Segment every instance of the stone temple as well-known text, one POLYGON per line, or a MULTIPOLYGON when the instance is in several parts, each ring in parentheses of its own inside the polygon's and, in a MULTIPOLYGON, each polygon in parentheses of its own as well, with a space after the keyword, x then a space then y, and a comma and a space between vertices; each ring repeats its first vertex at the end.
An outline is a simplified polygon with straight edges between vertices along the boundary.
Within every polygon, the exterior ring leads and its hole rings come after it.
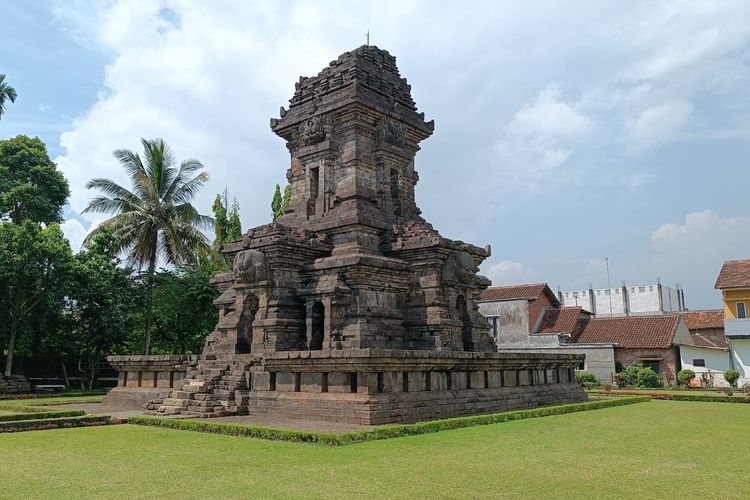
POLYGON ((278 222, 249 230, 242 239, 221 248, 233 264, 232 271, 215 276, 213 282, 222 295, 215 301, 220 317, 200 356, 125 356, 109 358, 121 374, 118 385, 104 402, 145 404, 148 413, 217 416, 244 414, 368 424, 405 422, 583 400, 585 396, 574 380, 574 369, 582 360, 582 355, 497 352, 486 319, 478 312, 477 299, 490 280, 477 274, 479 264, 490 255, 490 249, 444 238, 421 217, 414 196, 418 178, 414 161, 420 142, 432 135, 435 124, 418 111, 406 80, 400 76, 394 56, 374 46, 364 46, 340 56, 315 77, 300 79, 289 105, 271 123, 272 131, 285 140, 292 159, 286 175, 292 190, 290 205, 278 222))

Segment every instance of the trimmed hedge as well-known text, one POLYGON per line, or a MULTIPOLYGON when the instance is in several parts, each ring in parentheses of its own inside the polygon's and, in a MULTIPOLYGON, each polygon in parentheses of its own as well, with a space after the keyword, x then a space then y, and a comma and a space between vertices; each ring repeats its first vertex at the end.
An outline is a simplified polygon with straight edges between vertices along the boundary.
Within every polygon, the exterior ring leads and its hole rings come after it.
POLYGON ((578 412, 645 402, 651 399, 646 396, 628 397, 519 410, 492 414, 462 417, 383 427, 367 431, 350 432, 339 434, 319 432, 300 431, 234 424, 156 417, 129 417, 125 423, 139 425, 161 427, 243 437, 338 446, 368 441, 387 439, 435 432, 479 425, 484 425, 509 421, 578 412))
POLYGON ((59 410, 61 411, 49 410, 51 411, 29 412, 23 412, 7 415, 0 415, 0 422, 30 420, 54 419, 61 418, 84 416, 87 413, 83 410, 59 410))
MULTIPOLYGON (((625 395, 638 395, 652 399, 663 400, 686 401, 714 402, 731 403, 750 403, 750 398, 739 396, 735 397, 731 396, 708 396, 696 394, 692 394, 676 393, 672 394, 664 393, 650 393, 646 391, 630 392, 622 391, 619 391, 608 394, 614 396, 625 395)), ((591 391, 591 394, 600 396, 608 393, 597 391, 591 391)))
POLYGON ((33 419, 4 422, 0 422, 0 433, 7 432, 15 432, 37 430, 68 428, 88 426, 104 425, 116 423, 111 417, 106 415, 86 415, 84 416, 44 419, 33 419))

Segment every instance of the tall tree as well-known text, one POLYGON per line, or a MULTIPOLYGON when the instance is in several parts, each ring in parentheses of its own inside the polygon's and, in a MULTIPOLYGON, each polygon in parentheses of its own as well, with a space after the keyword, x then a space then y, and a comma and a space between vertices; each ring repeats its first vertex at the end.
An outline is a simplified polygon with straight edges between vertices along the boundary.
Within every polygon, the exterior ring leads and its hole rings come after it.
POLYGON ((229 223, 226 238, 226 242, 234 241, 242 238, 242 230, 240 217, 239 212, 239 205, 235 197, 233 201, 233 206, 229 218, 229 223))
POLYGON ((135 306, 138 297, 131 270, 121 266, 114 250, 116 241, 111 230, 105 230, 97 233, 88 246, 74 257, 71 273, 70 288, 65 300, 65 321, 57 334, 48 339, 48 348, 64 356, 73 356, 76 360, 82 383, 82 388, 92 388, 97 379, 99 362, 112 353, 127 339, 133 329, 135 306))
POLYGON ((64 176, 50 159, 45 144, 38 138, 31 138, 22 134, 14 138, 0 141, 0 219, 9 220, 16 224, 26 220, 47 224, 62 221, 62 209, 69 195, 69 186, 64 176))
POLYGON ((214 229, 215 235, 214 246, 217 247, 225 242, 226 238, 227 230, 229 224, 227 210, 220 194, 217 194, 212 206, 212 210, 214 214, 214 229))
POLYGON ((5 111, 5 107, 6 101, 15 102, 17 97, 17 93, 15 89, 9 83, 5 82, 6 74, 0 74, 0 119, 5 111))
POLYGON ((115 240, 114 251, 127 252, 129 264, 140 270, 147 269, 147 292, 145 314, 145 354, 150 351, 153 292, 153 277, 160 258, 170 264, 195 263, 199 254, 207 254, 209 250, 208 240, 199 228, 210 228, 213 223, 213 218, 198 213, 191 201, 208 179, 208 172, 199 172, 205 168, 198 160, 190 159, 184 161, 178 166, 171 148, 161 139, 148 140, 142 139, 143 157, 129 150, 115 150, 114 155, 128 174, 133 185, 131 191, 109 179, 101 178, 93 179, 87 183, 87 188, 100 190, 104 195, 97 196, 89 203, 84 212, 102 213, 115 215, 96 228, 83 242, 86 246, 100 230, 112 230, 115 240))
POLYGON ((271 203, 272 215, 272 221, 275 222, 283 215, 283 199, 281 194, 280 185, 276 184, 274 192, 271 203))
POLYGON ((4 372, 6 376, 11 375, 14 355, 19 337, 29 333, 28 324, 40 310, 61 309, 63 300, 66 293, 72 260, 72 253, 69 245, 58 225, 52 223, 44 228, 30 220, 20 224, 0 223, 0 308, 7 317, 7 354, 4 372))
POLYGON ((287 209, 289 205, 291 200, 291 196, 292 192, 290 184, 287 184, 284 189, 282 203, 281 212, 283 216, 283 212, 287 209))

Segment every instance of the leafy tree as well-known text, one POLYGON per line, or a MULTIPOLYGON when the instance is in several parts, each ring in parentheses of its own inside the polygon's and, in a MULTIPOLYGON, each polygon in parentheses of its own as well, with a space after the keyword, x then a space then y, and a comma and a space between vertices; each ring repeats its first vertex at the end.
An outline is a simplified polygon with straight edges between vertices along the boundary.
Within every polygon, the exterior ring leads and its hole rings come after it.
POLYGON ((125 341, 132 331, 134 324, 133 312, 137 303, 137 293, 131 270, 120 266, 120 260, 115 256, 116 240, 111 229, 97 232, 86 249, 80 251, 75 257, 72 269, 69 293, 65 300, 66 323, 55 336, 48 341, 58 354, 74 356, 82 379, 82 388, 92 389, 98 375, 98 363, 125 341))
POLYGON ((239 214, 239 205, 235 198, 233 205, 231 213, 229 219, 229 224, 227 233, 226 238, 226 242, 234 241, 242 238, 242 231, 241 222, 239 214))
POLYGON ((20 224, 0 223, 0 308, 7 317, 7 354, 4 373, 7 377, 11 374, 14 355, 19 338, 29 333, 29 324, 39 323, 44 311, 57 311, 61 309, 67 287, 73 256, 69 245, 58 225, 52 224, 44 228, 30 221, 26 221, 20 224))
POLYGON ((10 220, 17 225, 25 220, 48 224, 62 221, 62 209, 69 195, 69 187, 65 178, 49 158, 45 144, 38 138, 31 138, 22 134, 14 138, 0 141, 0 219, 10 220))
POLYGON ((226 238, 227 230, 229 223, 226 205, 222 201, 222 195, 217 194, 212 206, 212 210, 214 214, 214 227, 215 237, 214 246, 218 247, 220 245, 225 242, 226 238))
POLYGON ((5 81, 6 75, 4 74, 0 74, 0 119, 5 111, 5 105, 6 101, 15 102, 17 97, 17 93, 15 89, 5 81))
POLYGON ((287 209, 289 205, 291 200, 291 196, 292 192, 290 184, 287 184, 284 189, 282 203, 282 214, 287 209))
POLYGON ((274 192, 271 203, 272 215, 272 221, 275 222, 283 215, 283 201, 280 189, 280 185, 276 184, 274 192))
POLYGON ((84 241, 84 245, 88 245, 97 233, 104 230, 112 230, 115 242, 113 249, 117 252, 127 252, 129 264, 140 269, 147 268, 145 318, 145 354, 150 351, 153 289, 153 277, 160 258, 171 264, 196 263, 199 254, 207 254, 209 250, 207 238, 198 228, 212 227, 213 218, 198 213, 190 202, 209 178, 205 171, 193 176, 205 167, 196 159, 185 160, 178 166, 171 148, 161 139, 141 139, 145 157, 128 150, 116 150, 114 154, 131 179, 133 186, 131 191, 108 179, 100 178, 93 179, 87 183, 87 188, 100 190, 104 195, 97 196, 89 203, 84 212, 115 214, 95 229, 84 241))
POLYGON ((686 387, 689 387, 690 383, 695 377, 695 371, 688 369, 682 369, 677 374, 677 378, 680 383, 686 387))
POLYGON ((723 376, 726 382, 732 387, 736 387, 737 380, 740 378, 740 374, 737 370, 729 369, 723 372, 723 376))
POLYGON ((213 304, 218 295, 217 291, 210 283, 210 279, 218 270, 213 261, 203 257, 197 265, 183 266, 176 271, 168 271, 157 274, 155 282, 154 307, 154 319, 155 329, 154 348, 161 352, 191 354, 200 352, 206 337, 213 329, 218 319, 218 313, 213 304))

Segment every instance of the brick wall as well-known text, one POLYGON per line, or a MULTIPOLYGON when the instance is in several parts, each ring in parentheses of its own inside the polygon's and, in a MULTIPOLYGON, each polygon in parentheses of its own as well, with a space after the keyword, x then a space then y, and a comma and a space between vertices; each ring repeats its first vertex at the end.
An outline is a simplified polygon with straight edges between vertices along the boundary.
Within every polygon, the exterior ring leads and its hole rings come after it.
POLYGON ((538 298, 529 302, 529 319, 528 328, 530 334, 531 332, 545 309, 555 307, 547 295, 542 292, 538 298))
POLYGON ((643 364, 647 360, 658 360, 659 364, 660 374, 664 382, 674 382, 676 378, 677 364, 674 349, 635 349, 615 348, 615 363, 621 364, 624 368, 633 363, 643 364))

